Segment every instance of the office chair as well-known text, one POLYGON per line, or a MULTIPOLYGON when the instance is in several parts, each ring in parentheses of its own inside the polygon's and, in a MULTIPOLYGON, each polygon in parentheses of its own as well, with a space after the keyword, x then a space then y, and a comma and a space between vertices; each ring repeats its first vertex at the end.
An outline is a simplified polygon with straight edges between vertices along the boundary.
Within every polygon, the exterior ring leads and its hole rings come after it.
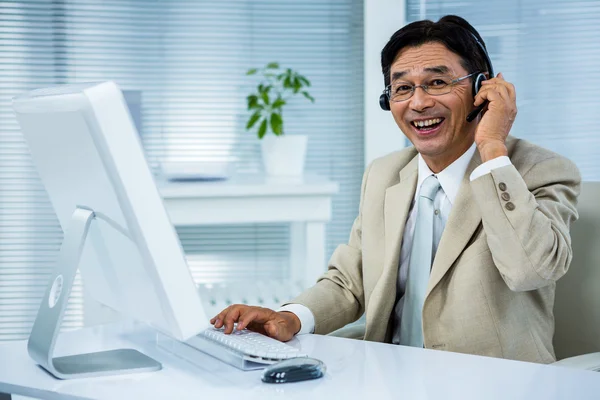
POLYGON ((579 219, 572 225, 571 232, 573 259, 567 274, 557 282, 555 305, 555 329, 554 344, 556 355, 558 360, 555 365, 600 371, 600 210, 598 206, 600 202, 600 182, 583 182, 578 205, 579 219))

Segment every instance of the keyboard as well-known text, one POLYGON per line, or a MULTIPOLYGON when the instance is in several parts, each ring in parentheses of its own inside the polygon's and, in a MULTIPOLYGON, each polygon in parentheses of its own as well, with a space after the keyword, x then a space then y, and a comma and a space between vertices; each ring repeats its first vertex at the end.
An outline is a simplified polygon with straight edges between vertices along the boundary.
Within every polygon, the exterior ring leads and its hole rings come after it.
POLYGON ((183 343, 183 347, 176 343, 171 343, 168 350, 191 361, 189 351, 199 350, 231 365, 244 370, 259 369, 283 360, 308 356, 294 347, 264 335, 245 329, 241 331, 234 330, 231 334, 226 335, 223 328, 219 329, 210 327, 196 336, 183 343))

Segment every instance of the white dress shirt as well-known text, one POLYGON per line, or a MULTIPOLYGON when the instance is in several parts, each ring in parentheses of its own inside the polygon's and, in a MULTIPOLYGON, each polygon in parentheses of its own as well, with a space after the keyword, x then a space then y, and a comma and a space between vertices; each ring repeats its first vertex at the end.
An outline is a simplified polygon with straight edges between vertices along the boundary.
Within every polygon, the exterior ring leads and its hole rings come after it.
MULTIPOLYGON (((399 285, 402 291, 405 287, 417 213, 416 200, 421 185, 425 179, 431 175, 436 175, 440 183, 442 190, 438 191, 434 200, 434 207, 438 212, 434 219, 434 255, 435 253, 453 204, 455 200, 469 163, 476 150, 475 142, 465 153, 438 174, 434 174, 427 165, 419 153, 418 158, 418 175, 417 186, 406 223, 401 247, 399 275, 399 285)), ((301 329, 297 334, 314 333, 314 316, 308 308, 299 304, 290 304, 280 308, 276 311, 288 311, 297 315, 301 323, 301 329)), ((470 182, 489 173, 494 169, 512 164, 510 160, 506 155, 491 160, 480 165, 470 174, 470 182)))

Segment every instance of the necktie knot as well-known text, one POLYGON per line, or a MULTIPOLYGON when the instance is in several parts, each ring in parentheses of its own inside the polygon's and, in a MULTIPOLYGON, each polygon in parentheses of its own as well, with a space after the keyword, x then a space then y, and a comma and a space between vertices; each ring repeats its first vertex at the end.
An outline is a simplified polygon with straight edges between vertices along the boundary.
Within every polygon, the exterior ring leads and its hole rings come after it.
POLYGON ((440 187, 439 181, 434 175, 430 175, 429 177, 425 179, 421 186, 419 194, 420 197, 425 197, 433 201, 436 194, 440 187))

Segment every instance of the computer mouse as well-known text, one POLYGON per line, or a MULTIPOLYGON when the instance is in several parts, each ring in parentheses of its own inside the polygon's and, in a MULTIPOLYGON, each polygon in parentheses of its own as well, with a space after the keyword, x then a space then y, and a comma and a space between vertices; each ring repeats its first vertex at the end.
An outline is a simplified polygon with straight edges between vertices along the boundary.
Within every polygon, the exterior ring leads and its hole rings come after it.
POLYGON ((262 381, 268 383, 282 383, 295 382, 320 378, 326 373, 326 367, 324 363, 317 359, 305 357, 296 358, 285 360, 268 366, 264 371, 262 377, 262 381))

